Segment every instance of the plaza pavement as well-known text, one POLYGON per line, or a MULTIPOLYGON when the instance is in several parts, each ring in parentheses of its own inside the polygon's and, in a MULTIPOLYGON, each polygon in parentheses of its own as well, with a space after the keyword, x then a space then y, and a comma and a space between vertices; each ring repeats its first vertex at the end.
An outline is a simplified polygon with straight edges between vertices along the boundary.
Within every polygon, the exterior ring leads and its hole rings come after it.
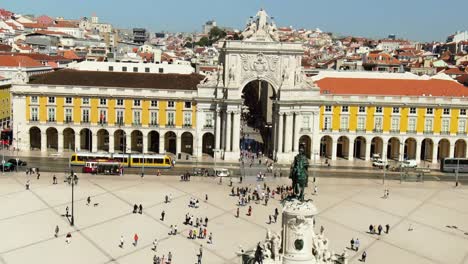
MULTIPOLYGON (((0 174, 0 263, 6 264, 40 263, 54 264, 71 263, 151 263, 154 253, 151 249, 154 237, 160 240, 157 253, 160 257, 172 251, 174 263, 195 263, 200 243, 204 246, 203 263, 240 263, 235 253, 241 244, 244 249, 251 249, 264 238, 267 227, 276 232, 280 230, 281 223, 267 224, 269 214, 273 214, 275 208, 280 206, 276 196, 267 206, 253 203, 253 216, 246 216, 247 207, 241 208, 241 218, 235 218, 237 198, 229 196, 230 188, 226 179, 221 186, 215 178, 192 178, 191 182, 180 182, 178 177, 164 177, 148 176, 143 179, 135 175, 115 176, 95 176, 79 174, 80 180, 75 189, 75 226, 71 227, 63 215, 67 205, 71 207, 71 186, 63 182, 64 174, 57 174, 59 185, 52 185, 52 173, 42 173, 38 181, 34 175, 30 176, 31 186, 29 191, 25 190, 26 174, 22 172, 0 174), (197 217, 209 217, 208 231, 213 233, 214 244, 207 244, 205 239, 187 240, 188 227, 182 224, 187 211, 197 217), (199 209, 188 208, 190 197, 196 197, 201 201, 199 209), (131 214, 133 204, 143 204, 143 214, 131 214), (173 236, 168 235, 170 224, 177 224, 180 234, 173 236), (136 247, 131 244, 135 232, 141 239, 136 247), (72 232, 71 244, 64 243, 66 232, 72 232), (165 205, 164 196, 171 193, 174 201, 165 205), (99 203, 97 207, 85 205, 87 196, 91 196, 92 204, 99 203), (56 224, 61 228, 59 238, 53 237, 56 224), (121 234, 126 239, 124 248, 118 247, 121 234), (159 217, 163 209, 167 213, 164 223, 159 217), (204 202, 205 194, 209 196, 208 202, 204 202)), ((317 178, 318 195, 312 195, 310 187, 306 195, 313 200, 320 212, 316 222, 316 231, 323 225, 332 250, 340 254, 352 238, 359 238, 361 245, 359 252, 349 251, 350 263, 358 263, 363 249, 369 254, 366 263, 431 263, 468 264, 468 188, 461 186, 455 189, 452 182, 426 182, 422 183, 389 181, 383 186, 381 180, 317 178), (390 224, 390 233, 379 236, 366 233, 370 224, 390 224), (386 187, 390 190, 390 197, 386 199, 381 198, 386 187), (407 231, 411 224, 414 231, 407 231)), ((267 184, 272 187, 282 184, 291 184, 287 178, 267 179, 267 184)), ((240 186, 256 186, 255 177, 249 177, 240 186)), ((234 187, 239 186, 235 179, 234 187)))

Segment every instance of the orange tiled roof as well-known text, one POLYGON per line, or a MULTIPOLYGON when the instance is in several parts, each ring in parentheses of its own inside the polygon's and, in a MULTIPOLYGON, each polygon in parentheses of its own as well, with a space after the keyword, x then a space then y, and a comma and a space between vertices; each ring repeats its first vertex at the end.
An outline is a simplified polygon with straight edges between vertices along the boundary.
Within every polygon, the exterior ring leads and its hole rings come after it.
POLYGON ((4 55, 0 55, 0 66, 7 67, 17 67, 19 66, 28 68, 29 67, 43 67, 43 65, 39 62, 26 56, 18 56, 4 55))
POLYGON ((433 79, 429 80, 417 80, 395 79, 375 79, 353 78, 335 78, 327 77, 316 82, 319 87, 322 94, 362 95, 399 96, 428 96, 457 97, 468 96, 468 88, 454 81, 433 79))
POLYGON ((78 56, 75 52, 76 51, 71 50, 67 50, 63 52, 63 57, 67 59, 74 60, 78 60, 82 59, 82 58, 78 56))

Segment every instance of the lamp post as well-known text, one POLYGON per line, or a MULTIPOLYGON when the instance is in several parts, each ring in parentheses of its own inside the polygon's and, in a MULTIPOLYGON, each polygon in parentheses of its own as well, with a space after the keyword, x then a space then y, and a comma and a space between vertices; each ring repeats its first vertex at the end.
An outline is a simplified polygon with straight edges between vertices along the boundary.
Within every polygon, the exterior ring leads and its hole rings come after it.
POLYGON ((458 187, 459 183, 459 161, 461 160, 457 159, 457 169, 455 171, 456 180, 455 187, 458 187))
MULTIPOLYGON (((71 214, 71 218, 69 219, 71 227, 72 226, 74 226, 74 191, 75 179, 75 175, 73 171, 74 170, 71 170, 71 174, 69 179, 68 182, 72 187, 72 201, 71 214)), ((68 215, 67 216, 68 218, 68 215)))
MULTIPOLYGON (((399 159, 400 175, 400 184, 402 183, 403 179, 403 165, 402 167, 403 161, 403 153, 400 152, 402 151, 399 151, 399 159)), ((404 148, 404 143, 402 142, 400 142, 400 150, 403 149, 404 149, 403 146, 404 148)))

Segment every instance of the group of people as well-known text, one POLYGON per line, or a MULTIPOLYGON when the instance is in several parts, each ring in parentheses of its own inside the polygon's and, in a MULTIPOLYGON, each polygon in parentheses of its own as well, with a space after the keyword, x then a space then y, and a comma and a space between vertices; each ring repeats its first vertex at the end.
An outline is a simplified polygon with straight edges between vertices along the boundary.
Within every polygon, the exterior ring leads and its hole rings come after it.
MULTIPOLYGON (((375 225, 370 225, 369 228, 369 233, 374 234, 376 234, 381 235, 381 234, 383 230, 383 226, 379 224, 378 227, 375 225)), ((385 233, 387 233, 388 234, 390 226, 391 225, 387 224, 385 226, 385 233)))
POLYGON ((142 214, 143 210, 142 204, 139 205, 139 206, 136 204, 134 204, 133 209, 133 214, 140 213, 138 214, 142 214))
POLYGON ((181 176, 181 181, 190 181, 191 175, 189 172, 187 172, 182 175, 181 176))

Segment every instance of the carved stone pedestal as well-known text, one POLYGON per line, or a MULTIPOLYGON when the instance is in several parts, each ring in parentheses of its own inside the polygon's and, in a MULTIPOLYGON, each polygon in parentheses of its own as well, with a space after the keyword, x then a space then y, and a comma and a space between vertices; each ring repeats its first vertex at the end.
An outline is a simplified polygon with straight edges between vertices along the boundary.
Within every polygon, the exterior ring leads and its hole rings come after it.
POLYGON ((312 202, 300 202, 298 199, 284 202, 284 207, 282 215, 282 221, 283 231, 282 236, 283 260, 282 264, 310 264, 317 263, 311 249, 313 248, 313 239, 315 235, 313 218, 318 212, 318 211, 312 202))

